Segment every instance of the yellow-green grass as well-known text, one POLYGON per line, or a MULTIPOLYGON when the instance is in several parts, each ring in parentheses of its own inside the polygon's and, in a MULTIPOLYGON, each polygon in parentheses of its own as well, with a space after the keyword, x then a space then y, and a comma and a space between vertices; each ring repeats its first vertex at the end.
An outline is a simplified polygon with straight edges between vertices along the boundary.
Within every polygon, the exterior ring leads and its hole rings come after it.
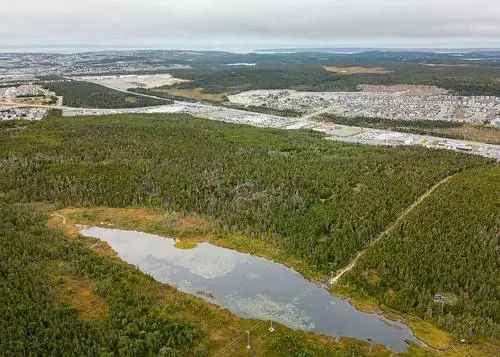
MULTIPOLYGON (((174 237, 178 240, 176 246, 181 249, 191 249, 201 242, 208 242, 220 246, 255 255, 262 256, 281 263, 293 268, 309 278, 324 281, 327 277, 311 268, 300 259, 285 252, 277 246, 261 239, 248 237, 243 234, 226 233, 218 231, 215 223, 206 218, 198 216, 190 216, 158 209, 134 208, 70 208, 54 211, 48 223, 53 227, 60 227, 70 236, 78 237, 78 233, 75 228, 75 224, 142 231, 168 237, 174 237)), ((347 286, 337 285, 331 292, 349 299, 353 305, 361 311, 377 313, 381 313, 389 319, 403 321, 411 327, 416 336, 434 350, 449 352, 454 339, 447 333, 437 328, 431 324, 416 317, 402 314, 385 306, 380 306, 375 299, 364 296, 356 296, 347 286)), ((97 241, 93 245, 93 249, 99 254, 107 255, 117 259, 113 251, 104 243, 97 241)), ((417 353, 418 347, 410 353, 417 353)))
MULTIPOLYGON (((326 336, 292 330, 279 324, 275 324, 276 331, 272 335, 268 330, 269 322, 241 319, 228 311, 198 298, 181 292, 172 287, 157 282, 143 274, 136 282, 139 290, 155 300, 160 310, 171 318, 190 323, 202 330, 204 334, 203 344, 208 348, 211 356, 223 351, 222 356, 248 356, 245 347, 246 330, 251 330, 253 347, 258 356, 275 356, 271 348, 273 339, 292 334, 296 338, 316 346, 322 346, 331 350, 359 348, 365 356, 388 356, 392 353, 382 346, 376 346, 370 350, 368 343, 348 338, 342 338, 338 341, 326 336)), ((50 211, 48 225, 52 229, 58 229, 74 239, 80 238, 76 224, 138 230, 170 236, 175 232, 185 237, 182 244, 201 242, 204 233, 207 240, 213 243, 224 242, 223 235, 214 240, 215 233, 207 221, 199 217, 191 217, 159 210, 133 208, 127 209, 99 208, 70 208, 50 211), (200 226, 194 228, 194 222, 198 222, 200 226)), ((92 282, 79 277, 69 276, 55 264, 54 273, 54 284, 61 284, 59 291, 61 303, 73 305, 84 316, 89 313, 93 301, 92 282), (76 304, 78 298, 90 300, 76 304)), ((104 242, 91 238, 79 240, 96 254, 111 259, 114 263, 126 266, 130 269, 135 269, 119 259, 113 250, 104 242)), ((239 237, 233 240, 226 240, 226 246, 239 247, 246 247, 254 252, 264 249, 264 242, 251 249, 251 245, 242 243, 243 238, 239 237)), ((277 252, 277 248, 270 250, 277 252)), ((43 209, 42 205, 37 209, 43 209)))

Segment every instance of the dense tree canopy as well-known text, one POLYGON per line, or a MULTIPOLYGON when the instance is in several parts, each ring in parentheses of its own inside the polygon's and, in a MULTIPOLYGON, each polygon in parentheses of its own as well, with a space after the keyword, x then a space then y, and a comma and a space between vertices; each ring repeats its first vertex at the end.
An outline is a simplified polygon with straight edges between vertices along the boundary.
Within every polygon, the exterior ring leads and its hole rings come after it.
MULTIPOLYGON (((82 246, 48 230, 42 218, 18 207, 19 203, 48 202, 62 206, 156 207, 205 216, 216 222, 220 230, 242 232, 250 239, 262 239, 304 259, 314 269, 327 272, 342 268, 362 249, 421 195, 443 178, 462 171, 452 183, 405 220, 392 237, 377 244, 354 275, 345 278, 354 287, 404 311, 415 311, 456 332, 471 328, 471 334, 490 334, 498 325, 498 273, 498 235, 497 201, 493 194, 498 186, 498 167, 487 160, 451 152, 414 148, 390 148, 343 144, 325 140, 318 134, 305 131, 283 131, 224 124, 178 115, 133 115, 66 119, 53 117, 40 122, 0 125, 0 197, 2 201, 0 229, 0 310, 0 328, 6 336, 0 340, 0 349, 16 355, 29 351, 38 354, 48 351, 61 356, 75 346, 80 355, 106 354, 147 355, 182 353, 183 348, 195 347, 202 335, 196 327, 160 314, 135 284, 141 274, 133 269, 120 267, 92 254, 82 246), (74 311, 57 305, 47 282, 50 262, 63 262, 64 272, 96 281, 96 291, 109 305, 108 317, 100 322, 84 322, 74 311), (440 292, 457 296, 457 304, 444 307, 444 316, 432 302, 433 294, 440 292), (381 282, 373 287, 363 279, 372 269, 381 282), (31 340, 25 340, 33 326, 40 326, 31 340)), ((302 357, 323 351, 302 343, 284 339, 272 348, 302 357)))
POLYGON ((116 265, 92 253, 81 245, 46 227, 46 220, 22 207, 0 203, 0 349, 2 356, 110 356, 114 355, 131 356, 155 356, 162 355, 175 356, 186 350, 194 349, 194 343, 200 332, 186 324, 171 320, 162 315, 149 298, 137 290, 138 272, 128 267, 116 265), (58 304, 51 283, 51 266, 58 263, 64 266, 65 273, 89 278, 97 282, 97 292, 105 298, 109 308, 106 318, 87 321, 79 318, 77 311, 66 305, 58 304))
POLYGON ((137 108, 150 106, 163 105, 171 103, 167 99, 162 100, 125 93, 108 88, 94 83, 79 81, 58 80, 58 81, 45 82, 44 86, 54 92, 59 96, 63 96, 63 105, 71 107, 94 108, 108 108, 112 109, 119 108, 137 108))
POLYGON ((441 326, 467 339, 477 336, 500 337, 500 190, 500 166, 487 168, 471 169, 451 179, 449 183, 439 189, 404 220, 394 232, 369 249, 351 275, 347 276, 345 282, 358 291, 378 298, 380 302, 407 312, 417 312, 420 316, 432 319, 441 326), (436 299, 436 295, 443 295, 441 299, 436 299))
POLYGON ((224 229, 245 231, 269 238, 302 256, 323 271, 335 270, 343 266, 378 233, 421 194, 441 179, 469 165, 486 161, 450 152, 410 148, 375 148, 329 142, 310 132, 289 132, 233 126, 201 120, 186 120, 188 116, 141 116, 119 117, 68 120, 52 119, 18 132, 5 132, 1 138, 2 174, 0 183, 6 198, 13 201, 55 201, 67 206, 94 206, 99 205, 117 207, 143 205, 203 214, 216 218, 224 229))

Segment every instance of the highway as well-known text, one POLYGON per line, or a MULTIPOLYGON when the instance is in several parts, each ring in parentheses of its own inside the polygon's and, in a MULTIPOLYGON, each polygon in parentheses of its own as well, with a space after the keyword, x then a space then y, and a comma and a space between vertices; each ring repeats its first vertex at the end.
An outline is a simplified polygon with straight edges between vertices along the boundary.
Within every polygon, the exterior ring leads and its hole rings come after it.
POLYGON ((248 111, 207 104, 177 101, 172 104, 169 99, 107 87, 128 94, 167 101, 170 103, 160 106, 140 108, 107 109, 91 108, 78 108, 55 105, 33 105, 21 104, 9 101, 0 102, 0 106, 45 108, 62 110, 63 116, 68 117, 125 114, 137 114, 144 113, 148 114, 163 113, 186 113, 197 117, 234 124, 242 124, 265 128, 272 128, 292 130, 303 129, 316 131, 325 134, 326 139, 358 144, 385 146, 421 146, 433 149, 445 149, 494 159, 500 162, 500 145, 487 144, 462 140, 448 139, 437 137, 377 129, 340 125, 332 123, 320 122, 312 120, 313 117, 324 112, 324 110, 298 118, 291 118, 248 111))

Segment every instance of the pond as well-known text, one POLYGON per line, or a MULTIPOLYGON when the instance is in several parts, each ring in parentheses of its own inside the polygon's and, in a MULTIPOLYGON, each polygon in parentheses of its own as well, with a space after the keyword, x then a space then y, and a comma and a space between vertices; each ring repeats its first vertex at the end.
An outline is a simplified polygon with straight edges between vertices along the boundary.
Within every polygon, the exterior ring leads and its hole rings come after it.
POLYGON ((195 295, 229 310, 240 317, 246 318, 275 321, 294 329, 316 332, 335 337, 351 337, 384 345, 396 352, 407 351, 408 341, 419 343, 408 327, 402 323, 389 320, 380 315, 358 311, 346 300, 332 295, 324 288, 306 279, 295 271, 283 265, 258 257, 205 243, 200 244, 189 250, 175 248, 175 240, 141 232, 93 227, 80 230, 83 236, 97 238, 108 243, 121 259, 137 267, 160 282, 171 285, 184 292, 195 295))

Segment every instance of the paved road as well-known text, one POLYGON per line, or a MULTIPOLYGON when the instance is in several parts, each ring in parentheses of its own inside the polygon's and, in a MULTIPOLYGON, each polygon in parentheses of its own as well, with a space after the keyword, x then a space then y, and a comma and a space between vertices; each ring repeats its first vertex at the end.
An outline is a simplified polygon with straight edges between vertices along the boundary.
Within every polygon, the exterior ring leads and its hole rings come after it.
MULTIPOLYGON (((291 130, 296 129, 304 129, 316 131, 325 134, 327 138, 331 140, 370 145, 393 146, 423 146, 427 148, 453 150, 495 159, 500 161, 500 145, 494 145, 462 140, 448 139, 424 135, 396 132, 385 130, 346 126, 311 120, 311 118, 328 110, 323 110, 298 118, 291 118, 253 112, 206 104, 180 101, 174 101, 174 103, 155 107, 137 108, 111 109, 85 108, 74 108, 62 106, 25 105, 4 102, 4 104, 20 107, 34 107, 63 110, 63 116, 72 116, 107 115, 133 113, 186 113, 194 116, 228 123, 249 125, 259 127, 285 129, 291 130)), ((161 100, 171 103, 169 99, 129 91, 116 88, 107 87, 128 94, 161 100)))

